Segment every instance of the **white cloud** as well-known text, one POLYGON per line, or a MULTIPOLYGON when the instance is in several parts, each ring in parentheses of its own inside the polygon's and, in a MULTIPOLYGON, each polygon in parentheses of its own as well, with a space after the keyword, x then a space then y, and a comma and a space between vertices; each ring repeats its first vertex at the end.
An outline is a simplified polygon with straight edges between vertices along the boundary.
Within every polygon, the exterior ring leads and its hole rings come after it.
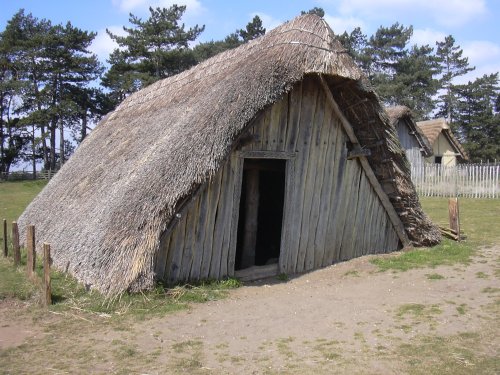
POLYGON ((463 50, 463 55, 468 57, 471 64, 478 64, 487 63, 491 61, 500 61, 500 45, 487 41, 473 41, 465 43, 462 48, 463 50))
MULTIPOLYGON (((354 14, 361 14, 376 19, 389 15, 393 18, 399 15, 404 15, 420 13, 420 14, 433 19, 439 24, 449 26, 457 26, 462 25, 479 16, 486 14, 487 10, 485 0, 449 0, 445 1, 435 0, 428 1, 418 0, 341 0, 340 4, 338 8, 341 14, 345 15, 354 14)), ((330 0, 323 0, 329 4, 336 5, 338 1, 330 0)))
MULTIPOLYGON (((90 51, 96 54, 101 62, 105 62, 108 58, 111 52, 116 48, 118 48, 118 44, 112 40, 106 32, 105 28, 98 31, 96 38, 93 41, 89 48, 90 51)), ((126 34, 121 26, 109 26, 108 29, 114 34, 122 36, 126 34)))
POLYGON ((410 43, 412 45, 416 44, 420 46, 427 45, 434 47, 436 46, 436 42, 440 42, 444 40, 447 35, 445 33, 427 28, 423 29, 414 29, 414 31, 410 43))
POLYGON ((262 12, 255 12, 250 14, 252 20, 255 16, 259 16, 259 17, 262 21, 263 26, 266 30, 266 33, 283 23, 283 21, 282 21, 262 12))
POLYGON ((336 34, 340 35, 345 31, 350 32, 357 27, 360 27, 362 30, 366 29, 366 25, 361 19, 354 17, 338 17, 332 16, 325 14, 324 18, 328 24, 336 34))
POLYGON ((113 5, 119 8, 121 11, 126 12, 142 11, 145 12, 150 7, 162 7, 166 8, 172 6, 173 4, 182 5, 186 5, 186 16, 196 16, 204 12, 204 8, 199 0, 153 0, 155 1, 147 0, 113 0, 113 5))

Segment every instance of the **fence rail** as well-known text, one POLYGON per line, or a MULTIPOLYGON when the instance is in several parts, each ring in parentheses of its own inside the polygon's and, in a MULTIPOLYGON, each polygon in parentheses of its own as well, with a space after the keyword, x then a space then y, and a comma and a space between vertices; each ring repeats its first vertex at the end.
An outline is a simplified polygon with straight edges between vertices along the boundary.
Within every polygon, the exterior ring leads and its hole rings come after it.
POLYGON ((458 196, 474 198, 500 198, 500 188, 499 181, 500 165, 489 165, 467 164, 458 165, 453 167, 448 167, 438 164, 425 164, 412 166, 411 173, 413 181, 419 195, 424 196, 428 196, 451 197, 458 196))
POLYGON ((33 172, 23 171, 16 171, 8 173, 8 174, 4 172, 0 172, 0 181, 8 181, 29 180, 40 179, 45 180, 49 180, 55 175, 57 171, 47 170, 43 171, 37 171, 34 177, 33 172))

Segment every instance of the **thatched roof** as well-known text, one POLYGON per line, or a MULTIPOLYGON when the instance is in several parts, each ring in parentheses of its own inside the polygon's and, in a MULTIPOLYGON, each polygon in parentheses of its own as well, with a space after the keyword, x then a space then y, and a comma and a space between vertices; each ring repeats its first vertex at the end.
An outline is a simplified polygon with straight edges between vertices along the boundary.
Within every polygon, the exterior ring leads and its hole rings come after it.
POLYGON ((51 242, 55 265, 74 274, 79 280, 110 295, 126 290, 149 287, 154 281, 153 264, 160 237, 183 201, 213 176, 223 164, 239 136, 258 113, 286 93, 307 74, 324 75, 338 104, 352 124, 362 145, 372 144, 376 137, 383 139, 372 150, 369 161, 403 221, 409 238, 416 244, 434 244, 440 239, 439 233, 423 213, 409 176, 409 167, 396 135, 374 93, 361 72, 336 40, 324 20, 312 15, 299 17, 244 45, 216 56, 183 73, 158 82, 130 96, 113 112, 104 119, 78 148, 75 153, 26 210, 19 220, 22 231, 28 223, 36 224, 37 240, 51 242))
POLYGON ((442 133, 454 148, 456 153, 464 160, 469 160, 468 156, 465 150, 459 141, 455 136, 451 130, 445 118, 440 118, 436 119, 417 122, 417 125, 429 141, 432 146, 435 142, 440 134, 442 133))
POLYGON ((403 121, 413 134, 415 137, 425 157, 430 157, 433 153, 432 147, 426 137, 417 125, 413 119, 412 111, 406 106, 398 105, 400 106, 396 106, 386 107, 386 111, 389 116, 392 125, 395 126, 399 121, 403 121))

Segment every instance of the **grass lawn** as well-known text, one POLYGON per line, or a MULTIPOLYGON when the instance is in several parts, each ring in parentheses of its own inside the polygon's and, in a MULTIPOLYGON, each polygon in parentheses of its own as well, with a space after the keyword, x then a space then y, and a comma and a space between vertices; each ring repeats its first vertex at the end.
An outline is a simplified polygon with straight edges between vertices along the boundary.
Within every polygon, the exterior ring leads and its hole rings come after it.
MULTIPOLYGON (((481 199, 459 198, 459 207, 461 228, 467 236, 467 242, 476 245, 489 245, 500 242, 500 199, 481 199)), ((424 210, 435 223, 449 227, 448 210, 448 198, 424 197, 420 199, 424 210)))
POLYGON ((6 219, 9 225, 19 217, 25 208, 42 189, 48 182, 44 180, 40 180, 36 181, 26 181, 4 182, 0 183, 0 219, 6 219))

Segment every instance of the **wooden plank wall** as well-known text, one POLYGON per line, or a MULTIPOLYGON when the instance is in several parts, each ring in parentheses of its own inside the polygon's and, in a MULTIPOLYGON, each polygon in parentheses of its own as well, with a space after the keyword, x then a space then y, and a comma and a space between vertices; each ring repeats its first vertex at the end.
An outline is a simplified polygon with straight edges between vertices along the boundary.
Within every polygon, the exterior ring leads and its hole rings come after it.
MULTIPOLYGON (((281 249, 280 272, 292 273, 310 270, 366 254, 398 250, 399 239, 384 209, 357 160, 347 160, 346 135, 315 78, 307 78, 281 100, 260 114, 249 130, 254 140, 242 147, 241 151, 251 151, 296 152, 296 157, 288 181, 292 181, 291 194, 285 215, 289 221, 283 225, 287 232, 286 240, 281 249)), ((224 167, 197 197, 171 233, 163 237, 156 268, 157 275, 170 283, 178 281, 217 278, 233 275, 241 178, 242 162, 235 151, 224 167)))

